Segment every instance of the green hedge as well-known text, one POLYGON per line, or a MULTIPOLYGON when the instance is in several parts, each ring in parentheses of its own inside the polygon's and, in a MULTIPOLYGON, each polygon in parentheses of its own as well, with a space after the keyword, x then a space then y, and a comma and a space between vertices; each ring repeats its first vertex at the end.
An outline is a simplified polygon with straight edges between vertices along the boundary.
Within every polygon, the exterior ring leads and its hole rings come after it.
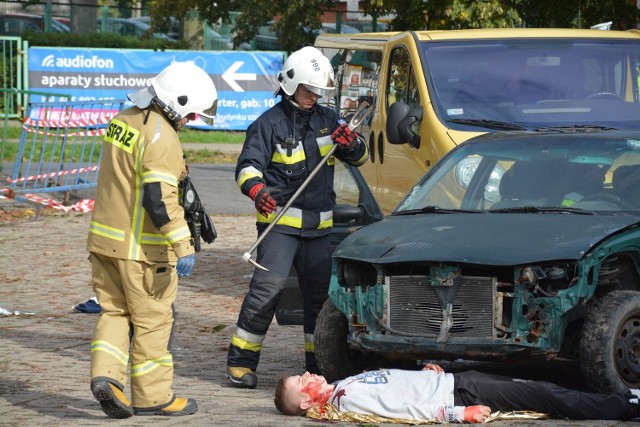
POLYGON ((132 36, 123 36, 112 33, 52 33, 24 33, 21 37, 29 42, 29 46, 85 47, 92 48, 144 49, 161 50, 177 49, 182 50, 190 48, 188 42, 180 40, 176 42, 153 38, 147 39, 142 39, 132 36))

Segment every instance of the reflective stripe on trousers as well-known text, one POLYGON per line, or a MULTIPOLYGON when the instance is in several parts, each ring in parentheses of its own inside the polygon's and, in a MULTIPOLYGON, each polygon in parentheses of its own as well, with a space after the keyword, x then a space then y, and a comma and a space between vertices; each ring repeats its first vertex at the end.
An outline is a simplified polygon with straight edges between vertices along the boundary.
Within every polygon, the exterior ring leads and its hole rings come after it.
MULTIPOLYGON (((296 269, 303 297, 304 311, 304 333, 306 337, 313 337, 317 316, 327 296, 331 266, 331 251, 329 235, 310 239, 271 231, 258 247, 256 261, 270 271, 256 269, 251 280, 249 292, 245 295, 237 322, 238 330, 232 338, 227 360, 227 366, 244 367, 257 370, 262 344, 271 323, 292 266, 296 269)), ((304 344, 307 351, 307 367, 316 370, 311 341, 304 344)))
POLYGON ((91 377, 110 377, 124 386, 127 382, 127 361, 131 347, 131 398, 133 407, 146 408, 164 405, 172 399, 173 363, 171 354, 168 349, 174 320, 173 307, 177 291, 177 275, 174 267, 166 263, 148 264, 144 262, 117 259, 91 253, 92 276, 94 292, 103 310, 97 322, 91 348, 91 377))

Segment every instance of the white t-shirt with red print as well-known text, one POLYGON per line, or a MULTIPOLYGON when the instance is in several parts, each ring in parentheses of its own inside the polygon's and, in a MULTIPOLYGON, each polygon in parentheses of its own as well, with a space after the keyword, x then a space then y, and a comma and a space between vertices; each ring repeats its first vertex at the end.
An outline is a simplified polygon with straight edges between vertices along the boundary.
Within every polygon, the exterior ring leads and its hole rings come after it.
POLYGON ((346 411, 362 414, 376 415, 380 417, 445 422, 462 422, 464 418, 464 406, 454 407, 454 378, 452 373, 437 373, 431 370, 413 371, 390 369, 365 372, 335 383, 335 387, 327 403, 331 403, 338 411, 346 411))

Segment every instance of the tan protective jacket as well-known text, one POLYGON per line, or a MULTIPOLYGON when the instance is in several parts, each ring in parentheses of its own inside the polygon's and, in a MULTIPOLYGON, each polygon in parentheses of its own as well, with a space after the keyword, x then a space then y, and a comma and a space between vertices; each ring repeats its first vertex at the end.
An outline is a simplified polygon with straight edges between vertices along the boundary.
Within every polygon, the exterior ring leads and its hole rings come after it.
POLYGON ((178 182, 187 174, 182 150, 177 133, 159 110, 143 111, 135 106, 122 111, 111 120, 104 139, 102 159, 98 178, 96 198, 89 231, 88 250, 114 258, 153 262, 174 262, 179 258, 194 253, 191 237, 179 199, 178 182), (169 222, 157 229, 142 205, 144 184, 160 182, 161 196, 169 222), (148 113, 146 124, 142 123, 148 113))

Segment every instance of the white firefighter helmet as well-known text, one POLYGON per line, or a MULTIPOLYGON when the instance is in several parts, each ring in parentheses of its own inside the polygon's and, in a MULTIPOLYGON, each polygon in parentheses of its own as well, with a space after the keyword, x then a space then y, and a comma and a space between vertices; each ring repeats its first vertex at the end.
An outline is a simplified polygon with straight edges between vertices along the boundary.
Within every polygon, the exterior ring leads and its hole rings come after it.
POLYGON ((285 94, 292 96, 297 89, 298 85, 302 84, 309 90, 319 96, 331 95, 335 89, 334 82, 334 71, 329 59, 324 56, 317 48, 311 46, 307 46, 291 54, 285 61, 282 69, 278 75, 278 80, 281 87, 285 94))
POLYGON ((155 77, 151 79, 151 84, 158 99, 164 103, 170 109, 176 112, 182 119, 191 113, 197 113, 206 124, 212 126, 217 107, 217 91, 211 77, 201 68, 192 61, 173 62, 155 77))

